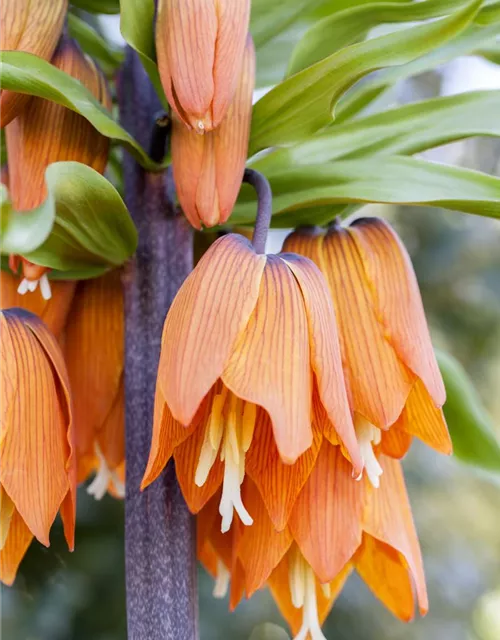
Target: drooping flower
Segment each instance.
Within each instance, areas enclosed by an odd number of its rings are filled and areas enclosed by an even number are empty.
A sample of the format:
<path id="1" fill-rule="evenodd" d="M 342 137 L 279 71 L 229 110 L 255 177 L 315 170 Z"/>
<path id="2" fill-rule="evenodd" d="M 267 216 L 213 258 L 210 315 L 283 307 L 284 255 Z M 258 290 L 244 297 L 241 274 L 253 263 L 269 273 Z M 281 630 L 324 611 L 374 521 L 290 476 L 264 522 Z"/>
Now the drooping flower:
<path id="1" fill-rule="evenodd" d="M 74 300 L 69 313 L 64 342 L 64 352 L 73 398 L 73 408 L 78 484 L 84 481 L 95 471 L 95 478 L 86 491 L 100 500 L 108 490 L 117 497 L 124 497 L 124 467 L 125 463 L 124 420 L 124 333 L 123 300 L 120 271 L 116 270 L 97 278 L 83 281 L 78 284 Z"/>
<path id="2" fill-rule="evenodd" d="M 78 114 L 55 103 L 39 98 L 32 98 L 20 115 L 5 128 L 9 165 L 9 190 L 13 208 L 21 214 L 40 205 L 46 197 L 45 171 L 50 163 L 61 161 L 79 161 L 103 173 L 107 163 L 109 144 L 109 139 L 100 134 L 87 120 Z M 52 59 L 52 64 L 80 81 L 108 109 L 111 101 L 104 76 L 90 59 L 83 54 L 77 44 L 69 38 L 63 37 Z M 11 256 L 10 265 L 15 273 L 22 264 L 24 278 L 19 288 L 20 294 L 35 290 L 39 282 L 42 295 L 45 299 L 50 298 L 51 290 L 47 275 L 48 268 L 37 265 L 17 256 Z"/>
<path id="3" fill-rule="evenodd" d="M 0 31 L 0 50 L 4 51 L 11 50 L 27 52 L 49 61 L 55 49 L 62 31 L 68 7 L 68 0 L 3 0 L 0 4 L 0 23 L 3 27 Z M 2 89 L 0 95 L 0 127 L 3 128 L 19 114 L 30 100 L 31 96 Z"/>
<path id="4" fill-rule="evenodd" d="M 387 222 L 374 218 L 362 218 L 345 227 L 335 224 L 325 233 L 317 229 L 305 229 L 294 232 L 285 241 L 284 250 L 297 252 L 313 260 L 327 279 L 337 315 L 345 377 L 356 430 L 366 471 L 374 486 L 378 485 L 382 470 L 373 449 L 380 444 L 382 453 L 401 458 L 410 446 L 412 437 L 416 436 L 439 452 L 450 454 L 452 446 L 441 407 L 445 400 L 445 391 L 431 342 L 416 277 L 405 247 Z"/>
<path id="5" fill-rule="evenodd" d="M 0 324 L 2 339 L 0 364 L 1 414 L 0 449 L 0 579 L 6 584 L 12 585 L 19 565 L 33 537 L 37 538 L 43 545 L 49 546 L 49 531 L 59 510 L 68 546 L 73 549 L 74 542 L 76 479 L 71 404 L 67 374 L 63 358 L 56 340 L 37 316 L 22 309 L 8 309 L 0 312 Z"/>
<path id="6" fill-rule="evenodd" d="M 156 49 L 161 80 L 168 102 L 179 118 L 190 129 L 203 133 L 218 127 L 227 113 L 235 92 L 241 68 L 250 14 L 250 0 L 159 0 L 156 30 Z M 194 41 L 197 46 L 190 46 Z"/>
<path id="7" fill-rule="evenodd" d="M 249 598 L 258 589 L 267 584 L 281 611 L 293 630 L 295 640 L 325 640 L 320 628 L 351 571 L 356 570 L 372 591 L 392 613 L 404 621 L 412 620 L 417 600 L 421 614 L 426 614 L 428 604 L 422 560 L 405 486 L 400 462 L 383 455 L 379 459 L 384 472 L 379 489 L 373 488 L 366 477 L 360 483 L 353 480 L 350 467 L 338 447 L 324 441 L 316 464 L 295 505 L 288 525 L 281 533 L 275 530 L 258 490 L 248 477 L 244 480 L 243 497 L 255 514 L 253 527 L 245 530 L 236 520 L 228 534 L 221 536 L 216 526 L 217 514 L 213 499 L 198 516 L 198 556 L 210 573 L 216 577 L 215 595 L 223 595 L 230 585 L 230 607 L 235 608 L 245 593 Z"/>
<path id="8" fill-rule="evenodd" d="M 226 222 L 232 212 L 241 184 L 247 156 L 252 106 L 252 95 L 255 79 L 255 54 L 251 37 L 248 36 L 237 88 L 227 114 L 218 128 L 201 136 L 185 127 L 182 121 L 174 113 L 171 146 L 172 153 L 173 173 L 179 200 L 186 217 L 195 228 L 200 229 L 202 224 L 209 227 Z"/>
<path id="9" fill-rule="evenodd" d="M 240 487 L 246 472 L 256 479 L 279 525 L 283 528 L 296 498 L 314 465 L 322 438 L 341 445 L 357 472 L 361 471 L 358 449 L 347 400 L 336 333 L 335 315 L 323 277 L 311 261 L 292 254 L 258 255 L 247 239 L 232 233 L 216 241 L 206 253 L 181 288 L 170 309 L 164 326 L 156 392 L 152 447 L 143 482 L 144 488 L 157 477 L 173 454 L 177 475 L 189 508 L 197 513 L 222 484 L 220 507 L 223 530 L 229 530 L 235 509 L 244 524 L 250 525 L 253 519 L 241 501 Z M 263 465 L 276 471 L 274 477 L 262 475 L 259 469 Z"/>

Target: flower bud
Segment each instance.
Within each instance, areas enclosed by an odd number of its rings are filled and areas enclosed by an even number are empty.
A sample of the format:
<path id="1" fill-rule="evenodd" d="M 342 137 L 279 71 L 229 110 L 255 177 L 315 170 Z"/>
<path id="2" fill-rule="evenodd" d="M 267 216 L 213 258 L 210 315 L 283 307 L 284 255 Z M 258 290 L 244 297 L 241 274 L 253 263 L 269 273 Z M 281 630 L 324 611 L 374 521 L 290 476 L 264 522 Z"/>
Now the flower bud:
<path id="1" fill-rule="evenodd" d="M 68 0 L 4 0 L 0 4 L 0 22 L 2 26 L 0 33 L 0 50 L 4 51 L 11 50 L 28 52 L 44 59 L 49 60 L 53 54 L 62 31 L 64 21 L 68 6 Z M 32 96 L 24 94 L 18 94 L 11 91 L 2 90 L 0 100 L 0 126 L 3 128 L 19 114 Z"/>
<path id="2" fill-rule="evenodd" d="M 157 57 L 162 84 L 169 103 L 184 124 L 200 133 L 212 130 L 220 124 L 228 110 L 237 86 L 248 28 L 250 9 L 250 0 L 159 0 L 156 34 Z"/>
<path id="3" fill-rule="evenodd" d="M 240 189 L 247 156 L 252 107 L 252 96 L 255 80 L 255 54 L 251 37 L 248 35 L 238 86 L 226 117 L 218 128 L 201 136 L 187 129 L 174 114 L 171 146 L 174 178 L 180 203 L 185 214 L 193 227 L 200 229 L 202 223 L 209 227 L 224 223 L 230 216 Z"/>

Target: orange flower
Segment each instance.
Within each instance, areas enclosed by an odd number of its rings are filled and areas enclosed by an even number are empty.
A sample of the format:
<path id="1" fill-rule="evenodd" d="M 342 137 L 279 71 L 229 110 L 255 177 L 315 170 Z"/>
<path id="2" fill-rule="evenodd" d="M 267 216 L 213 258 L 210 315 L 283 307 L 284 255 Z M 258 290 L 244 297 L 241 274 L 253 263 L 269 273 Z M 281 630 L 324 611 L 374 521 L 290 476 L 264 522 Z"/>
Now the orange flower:
<path id="1" fill-rule="evenodd" d="M 226 222 L 231 213 L 240 189 L 247 156 L 252 106 L 252 95 L 255 79 L 255 54 L 251 37 L 248 36 L 239 83 L 227 115 L 218 128 L 201 136 L 187 129 L 174 113 L 171 148 L 174 178 L 181 207 L 193 227 L 200 229 L 202 223 L 209 227 Z"/>
<path id="2" fill-rule="evenodd" d="M 445 390 L 432 347 L 416 278 L 406 249 L 388 223 L 378 218 L 358 219 L 346 229 L 336 224 L 325 233 L 318 230 L 300 230 L 292 233 L 286 240 L 283 248 L 309 257 L 317 264 L 327 279 L 337 315 L 345 377 L 356 430 L 367 473 L 374 486 L 378 486 L 381 469 L 372 447 L 381 444 L 382 453 L 401 458 L 409 448 L 414 435 L 441 453 L 450 454 L 452 446 L 441 408 L 445 400 Z"/>
<path id="3" fill-rule="evenodd" d="M 336 444 L 340 441 L 357 472 L 361 471 L 360 459 L 346 396 L 336 332 L 335 317 L 324 279 L 311 261 L 292 254 L 258 255 L 246 238 L 231 234 L 215 241 L 182 286 L 171 307 L 164 326 L 156 392 L 152 446 L 143 484 L 144 488 L 156 478 L 173 454 L 179 481 L 188 505 L 193 512 L 198 512 L 222 484 L 220 511 L 223 516 L 222 530 L 229 529 L 235 509 L 244 524 L 250 525 L 253 519 L 242 503 L 240 489 L 248 462 L 248 472 L 260 478 L 259 465 L 277 470 L 270 483 L 264 478 L 261 488 L 269 504 L 276 505 L 276 519 L 283 526 L 296 498 L 314 465 L 322 437 Z M 312 414 L 327 416 L 319 421 Z"/>
<path id="4" fill-rule="evenodd" d="M 9 162 L 10 197 L 15 210 L 22 212 L 39 206 L 46 199 L 45 171 L 49 164 L 59 161 L 76 161 L 86 164 L 103 174 L 107 163 L 109 140 L 96 131 L 88 121 L 78 114 L 55 103 L 38 98 L 33 98 L 19 117 L 6 127 L 6 140 Z M 52 59 L 53 65 L 76 78 L 85 86 L 109 109 L 111 102 L 104 77 L 93 62 L 83 54 L 75 42 L 63 37 Z M 10 265 L 15 272 L 21 260 L 24 277 L 19 289 L 20 294 L 35 290 L 39 280 L 42 296 L 49 299 L 51 291 L 46 268 L 13 256 Z"/>
<path id="5" fill-rule="evenodd" d="M 396 616 L 405 621 L 411 620 L 414 614 L 416 595 L 422 615 L 426 613 L 428 605 L 421 555 L 406 491 L 400 462 L 382 455 L 379 460 L 385 472 L 380 488 L 375 490 L 366 478 L 360 483 L 353 481 L 350 467 L 338 447 L 324 441 L 316 464 L 296 503 L 288 526 L 282 532 L 276 532 L 256 486 L 247 478 L 243 486 L 244 499 L 254 512 L 254 526 L 250 529 L 241 528 L 235 521 L 229 534 L 222 536 L 217 527 L 217 506 L 213 499 L 198 516 L 198 556 L 209 572 L 216 577 L 215 595 L 222 595 L 231 582 L 230 607 L 235 608 L 245 591 L 248 598 L 267 582 L 282 613 L 291 626 L 296 639 L 324 640 L 321 626 L 351 571 L 355 568 L 372 591 Z"/>
<path id="6" fill-rule="evenodd" d="M 2 51 L 13 50 L 31 53 L 47 60 L 51 58 L 61 34 L 68 6 L 68 0 L 3 0 L 0 4 L 0 23 L 2 27 L 0 34 L 0 47 Z M 0 101 L 0 127 L 4 127 L 18 115 L 30 99 L 29 95 L 19 94 L 5 90 L 1 90 Z"/>
<path id="7" fill-rule="evenodd" d="M 159 0 L 156 33 L 156 46 L 159 69 L 163 88 L 170 105 L 187 127 L 202 134 L 219 126 L 228 111 L 235 92 L 241 67 L 250 13 L 250 0 Z"/>
<path id="8" fill-rule="evenodd" d="M 34 536 L 44 545 L 49 546 L 49 531 L 58 511 L 60 511 L 68 544 L 73 550 L 74 539 L 76 484 L 69 384 L 63 358 L 55 339 L 37 316 L 21 309 L 8 309 L 0 313 L 2 344 L 0 363 L 1 413 L 0 452 L 0 579 L 8 585 L 13 583 L 20 562 Z"/>
<path id="9" fill-rule="evenodd" d="M 83 281 L 78 284 L 74 300 L 69 314 L 65 336 L 64 351 L 73 397 L 78 483 L 83 482 L 91 473 L 96 472 L 95 478 L 86 490 L 100 500 L 107 490 L 119 497 L 124 497 L 124 462 L 125 454 L 124 431 L 124 335 L 123 302 L 120 271 L 113 271 L 99 278 Z"/>

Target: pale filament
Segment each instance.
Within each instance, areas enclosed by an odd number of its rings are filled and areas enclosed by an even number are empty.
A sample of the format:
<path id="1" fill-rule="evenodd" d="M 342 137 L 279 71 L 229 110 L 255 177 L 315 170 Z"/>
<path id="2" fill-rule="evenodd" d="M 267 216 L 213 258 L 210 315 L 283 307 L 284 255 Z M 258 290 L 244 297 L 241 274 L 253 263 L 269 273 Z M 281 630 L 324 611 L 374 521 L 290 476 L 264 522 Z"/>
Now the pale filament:
<path id="1" fill-rule="evenodd" d="M 27 278 L 23 278 L 17 290 L 20 295 L 24 295 L 28 292 L 34 292 L 39 284 L 41 294 L 44 300 L 49 300 L 52 296 L 51 288 L 49 278 L 48 280 L 47 274 L 43 274 L 39 280 L 28 280 Z"/>
<path id="2" fill-rule="evenodd" d="M 253 520 L 243 504 L 241 496 L 241 486 L 245 473 L 245 455 L 251 445 L 256 421 L 256 405 L 244 401 L 223 387 L 220 393 L 213 398 L 212 409 L 204 435 L 204 440 L 195 474 L 195 484 L 200 487 L 204 485 L 218 455 L 224 463 L 224 474 L 221 500 L 219 507 L 219 511 L 222 517 L 221 530 L 224 533 L 228 531 L 233 519 L 234 511 L 236 511 L 242 523 L 248 526 L 252 524 Z"/>
<path id="3" fill-rule="evenodd" d="M 93 480 L 87 488 L 87 493 L 92 496 L 97 500 L 101 500 L 106 493 L 110 484 L 113 483 L 117 496 L 121 498 L 125 497 L 125 486 L 114 469 L 110 469 L 102 452 L 96 440 L 94 444 L 95 453 L 98 459 L 98 468 L 95 476 Z"/>
<path id="4" fill-rule="evenodd" d="M 0 551 L 3 549 L 6 543 L 10 527 L 13 514 L 14 514 L 15 506 L 13 502 L 7 494 L 4 488 L 0 484 Z"/>
<path id="5" fill-rule="evenodd" d="M 212 594 L 213 594 L 213 597 L 220 599 L 224 598 L 227 594 L 230 582 L 230 573 L 223 561 L 218 557 L 217 560 L 216 577 L 214 586 Z"/>
<path id="6" fill-rule="evenodd" d="M 302 610 L 302 624 L 300 630 L 293 640 L 305 640 L 310 637 L 313 640 L 327 640 L 322 632 L 318 614 L 316 587 L 316 578 L 314 572 L 301 553 L 295 544 L 290 551 L 289 562 L 289 583 L 292 602 L 294 607 Z M 324 594 L 330 594 L 330 586 L 327 584 L 322 586 Z"/>
<path id="7" fill-rule="evenodd" d="M 380 477 L 383 471 L 372 447 L 381 443 L 381 431 L 363 417 L 356 415 L 355 420 L 355 429 L 362 459 L 366 473 L 370 482 L 374 488 L 378 488 L 380 484 Z M 362 480 L 363 471 L 355 480 Z"/>

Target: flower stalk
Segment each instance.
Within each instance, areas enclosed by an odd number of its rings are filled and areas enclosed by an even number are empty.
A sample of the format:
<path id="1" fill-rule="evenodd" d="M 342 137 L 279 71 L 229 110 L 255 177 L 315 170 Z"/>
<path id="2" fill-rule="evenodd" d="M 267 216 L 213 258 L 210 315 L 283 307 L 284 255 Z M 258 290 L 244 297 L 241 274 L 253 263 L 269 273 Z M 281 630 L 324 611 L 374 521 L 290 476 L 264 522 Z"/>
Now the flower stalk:
<path id="1" fill-rule="evenodd" d="M 166 173 L 148 174 L 127 154 L 124 161 L 125 199 L 138 230 L 139 240 L 136 256 L 126 267 L 124 278 L 125 326 L 126 450 L 125 536 L 128 637 L 134 640 L 196 640 L 198 636 L 196 581 L 195 532 L 193 517 L 189 514 L 178 486 L 173 464 L 169 465 L 155 484 L 141 493 L 139 487 L 147 461 L 150 444 L 154 393 L 163 321 L 176 292 L 192 267 L 192 231 L 185 219 L 177 214 L 168 193 L 168 179 Z M 145 146 L 151 143 L 151 132 L 160 104 L 135 52 L 129 48 L 120 81 L 119 101 L 122 124 Z"/>
<path id="2" fill-rule="evenodd" d="M 272 215 L 272 193 L 270 185 L 268 181 L 263 174 L 253 169 L 247 168 L 244 173 L 243 181 L 251 185 L 256 191 L 258 202 L 258 207 L 253 236 L 252 243 L 257 254 L 265 254 L 265 248 Z"/>

